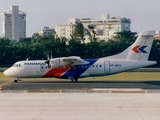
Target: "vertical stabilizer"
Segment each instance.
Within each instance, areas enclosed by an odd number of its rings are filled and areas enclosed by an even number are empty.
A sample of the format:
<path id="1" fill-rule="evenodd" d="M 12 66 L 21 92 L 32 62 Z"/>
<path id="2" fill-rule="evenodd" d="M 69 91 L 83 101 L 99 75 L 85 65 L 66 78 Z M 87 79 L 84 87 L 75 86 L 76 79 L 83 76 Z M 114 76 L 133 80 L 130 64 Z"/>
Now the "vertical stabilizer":
<path id="1" fill-rule="evenodd" d="M 154 37 L 155 33 L 155 31 L 153 30 L 149 30 L 151 31 L 147 31 L 141 32 L 136 40 L 131 46 L 121 53 L 113 56 L 108 57 L 106 58 L 117 59 L 123 59 L 134 60 L 143 61 L 147 61 L 150 53 Z"/>

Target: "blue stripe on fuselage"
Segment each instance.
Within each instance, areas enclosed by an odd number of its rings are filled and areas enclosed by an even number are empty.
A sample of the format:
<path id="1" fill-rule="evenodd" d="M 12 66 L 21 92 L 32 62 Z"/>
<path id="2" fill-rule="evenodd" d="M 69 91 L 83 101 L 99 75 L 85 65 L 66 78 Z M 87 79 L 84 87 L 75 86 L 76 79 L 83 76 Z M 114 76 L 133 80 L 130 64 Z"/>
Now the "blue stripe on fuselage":
<path id="1" fill-rule="evenodd" d="M 84 59 L 84 60 L 89 62 L 89 64 L 79 65 L 75 65 L 73 66 L 66 72 L 60 77 L 64 78 L 68 78 L 68 76 L 73 76 L 77 78 L 89 68 L 89 66 L 91 66 L 99 59 Z"/>

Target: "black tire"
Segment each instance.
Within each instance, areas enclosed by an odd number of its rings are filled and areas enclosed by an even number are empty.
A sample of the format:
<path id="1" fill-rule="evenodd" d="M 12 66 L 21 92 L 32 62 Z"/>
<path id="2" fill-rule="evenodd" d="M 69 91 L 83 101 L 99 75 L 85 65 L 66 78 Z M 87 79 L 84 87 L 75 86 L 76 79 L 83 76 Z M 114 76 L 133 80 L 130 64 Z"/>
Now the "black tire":
<path id="1" fill-rule="evenodd" d="M 17 83 L 17 80 L 14 80 L 15 83 Z"/>
<path id="2" fill-rule="evenodd" d="M 76 83 L 78 80 L 78 78 L 75 78 L 71 80 L 73 81 L 71 82 Z"/>

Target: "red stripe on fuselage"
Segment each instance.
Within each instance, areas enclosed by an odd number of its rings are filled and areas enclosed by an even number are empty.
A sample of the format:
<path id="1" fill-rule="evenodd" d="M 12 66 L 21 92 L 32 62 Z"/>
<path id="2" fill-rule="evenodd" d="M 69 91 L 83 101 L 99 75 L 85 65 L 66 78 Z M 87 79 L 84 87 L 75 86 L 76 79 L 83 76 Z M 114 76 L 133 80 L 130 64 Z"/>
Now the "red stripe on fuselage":
<path id="1" fill-rule="evenodd" d="M 58 77 L 59 78 L 60 77 L 73 66 L 71 65 L 66 65 L 68 66 L 63 66 L 55 68 L 50 69 L 44 76 L 45 77 Z"/>

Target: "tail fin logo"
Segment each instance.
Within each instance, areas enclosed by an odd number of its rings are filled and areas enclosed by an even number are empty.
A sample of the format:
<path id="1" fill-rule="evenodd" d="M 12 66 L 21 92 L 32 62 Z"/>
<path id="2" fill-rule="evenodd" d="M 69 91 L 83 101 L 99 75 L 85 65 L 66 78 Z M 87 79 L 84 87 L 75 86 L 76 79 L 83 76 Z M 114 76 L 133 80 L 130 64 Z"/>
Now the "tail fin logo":
<path id="1" fill-rule="evenodd" d="M 131 49 L 136 53 L 147 53 L 144 49 L 148 46 L 136 46 Z"/>

